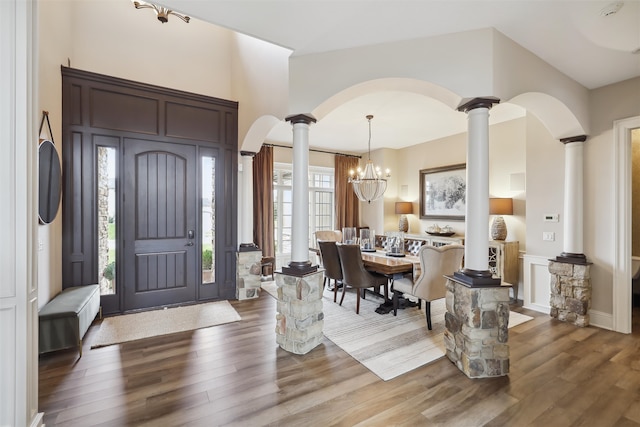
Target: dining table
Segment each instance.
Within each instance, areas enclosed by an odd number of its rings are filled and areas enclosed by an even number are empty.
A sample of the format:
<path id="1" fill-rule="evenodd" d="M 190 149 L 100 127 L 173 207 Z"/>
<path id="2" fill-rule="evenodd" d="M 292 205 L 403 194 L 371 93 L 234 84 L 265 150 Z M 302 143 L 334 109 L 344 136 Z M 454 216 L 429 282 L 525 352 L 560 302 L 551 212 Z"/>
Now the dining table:
<path id="1" fill-rule="evenodd" d="M 366 269 L 372 271 L 382 274 L 392 279 L 397 279 L 402 277 L 408 273 L 416 274 L 420 266 L 418 257 L 411 255 L 397 256 L 387 255 L 385 251 L 381 250 L 377 250 L 374 252 L 362 252 L 362 257 L 363 263 Z"/>

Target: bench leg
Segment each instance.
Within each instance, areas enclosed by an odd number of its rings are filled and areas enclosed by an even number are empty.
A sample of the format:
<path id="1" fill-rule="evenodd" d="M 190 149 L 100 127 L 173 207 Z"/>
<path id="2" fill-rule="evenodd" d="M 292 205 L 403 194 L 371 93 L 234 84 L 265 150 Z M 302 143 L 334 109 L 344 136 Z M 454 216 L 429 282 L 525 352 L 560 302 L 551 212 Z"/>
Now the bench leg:
<path id="1" fill-rule="evenodd" d="M 102 320 L 103 318 L 102 310 L 102 306 L 100 306 L 99 309 L 99 319 Z"/>
<path id="2" fill-rule="evenodd" d="M 79 339 L 78 345 L 79 355 L 80 359 L 82 356 L 82 339 Z"/>

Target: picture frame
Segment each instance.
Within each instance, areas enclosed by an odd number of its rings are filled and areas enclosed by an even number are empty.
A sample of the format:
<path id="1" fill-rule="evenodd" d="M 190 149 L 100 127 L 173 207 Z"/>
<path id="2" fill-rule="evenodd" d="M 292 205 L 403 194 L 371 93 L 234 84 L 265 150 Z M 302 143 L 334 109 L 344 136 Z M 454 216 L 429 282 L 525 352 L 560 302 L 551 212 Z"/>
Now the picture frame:
<path id="1" fill-rule="evenodd" d="M 426 169 L 419 170 L 420 186 L 420 219 L 429 219 L 465 220 L 466 202 L 466 163 Z"/>

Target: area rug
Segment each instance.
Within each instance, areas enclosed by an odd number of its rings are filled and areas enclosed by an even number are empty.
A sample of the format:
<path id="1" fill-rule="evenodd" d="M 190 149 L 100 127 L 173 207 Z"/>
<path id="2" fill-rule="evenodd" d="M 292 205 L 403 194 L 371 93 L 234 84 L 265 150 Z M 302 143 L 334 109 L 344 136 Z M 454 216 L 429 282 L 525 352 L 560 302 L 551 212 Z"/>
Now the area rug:
<path id="1" fill-rule="evenodd" d="M 241 320 L 240 316 L 227 300 L 208 303 L 155 310 L 104 318 L 96 335 L 92 342 L 91 348 L 95 348 L 142 339 L 214 326 Z"/>
<path id="2" fill-rule="evenodd" d="M 398 311 L 398 315 L 394 317 L 393 313 L 379 314 L 374 311 L 383 300 L 367 293 L 366 300 L 361 300 L 360 314 L 355 313 L 356 298 L 354 293 L 348 291 L 342 306 L 333 302 L 333 292 L 325 291 L 323 300 L 324 322 L 324 335 L 374 373 L 384 381 L 389 380 L 445 356 L 443 335 L 445 327 L 444 323 L 445 299 L 433 301 L 431 305 L 432 331 L 427 330 L 424 308 L 411 307 Z M 510 328 L 532 319 L 532 317 L 511 311 L 509 321 Z M 266 282 L 261 285 L 268 293 L 277 298 L 276 285 L 272 282 Z"/>

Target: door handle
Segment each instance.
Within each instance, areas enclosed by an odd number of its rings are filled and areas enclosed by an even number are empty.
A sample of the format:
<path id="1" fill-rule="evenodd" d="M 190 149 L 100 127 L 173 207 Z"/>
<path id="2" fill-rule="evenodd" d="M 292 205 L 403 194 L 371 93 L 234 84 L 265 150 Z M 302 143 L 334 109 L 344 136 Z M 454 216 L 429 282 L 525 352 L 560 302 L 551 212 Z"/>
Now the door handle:
<path id="1" fill-rule="evenodd" d="M 184 246 L 194 246 L 194 242 L 191 241 L 185 244 L 187 245 Z"/>

